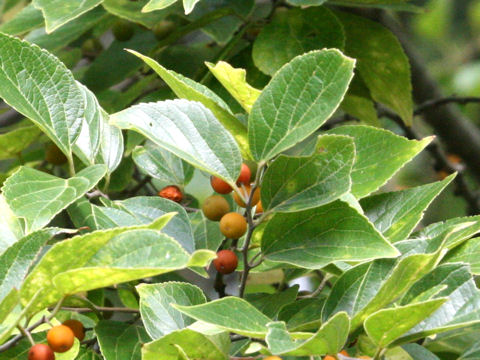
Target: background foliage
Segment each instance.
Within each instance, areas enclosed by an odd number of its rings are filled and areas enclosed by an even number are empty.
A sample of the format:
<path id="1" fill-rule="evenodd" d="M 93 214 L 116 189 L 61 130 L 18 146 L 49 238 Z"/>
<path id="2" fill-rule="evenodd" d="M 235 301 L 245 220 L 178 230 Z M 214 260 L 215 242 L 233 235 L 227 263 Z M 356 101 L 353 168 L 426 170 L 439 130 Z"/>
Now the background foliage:
<path id="1" fill-rule="evenodd" d="M 0 359 L 26 359 L 32 341 L 43 343 L 49 328 L 68 319 L 80 319 L 87 331 L 86 338 L 55 358 L 67 359 L 253 359 L 275 354 L 285 359 L 360 358 L 415 360 L 419 359 L 479 359 L 480 293 L 477 286 L 480 220 L 478 185 L 480 178 L 480 134 L 478 119 L 480 1 L 337 0 L 86 0 L 0 0 L 0 184 Z M 244 209 L 229 195 L 224 195 L 231 210 L 243 214 L 249 227 L 240 239 L 226 239 L 217 223 L 206 218 L 200 209 L 212 192 L 211 175 L 228 183 L 238 195 L 244 186 L 236 183 L 243 162 L 252 169 L 251 189 L 260 189 L 262 210 L 246 196 Z M 240 261 L 236 273 L 220 275 L 211 264 L 219 249 L 234 249 Z M 156 194 L 170 184 L 178 187 L 184 198 L 176 202 Z"/>

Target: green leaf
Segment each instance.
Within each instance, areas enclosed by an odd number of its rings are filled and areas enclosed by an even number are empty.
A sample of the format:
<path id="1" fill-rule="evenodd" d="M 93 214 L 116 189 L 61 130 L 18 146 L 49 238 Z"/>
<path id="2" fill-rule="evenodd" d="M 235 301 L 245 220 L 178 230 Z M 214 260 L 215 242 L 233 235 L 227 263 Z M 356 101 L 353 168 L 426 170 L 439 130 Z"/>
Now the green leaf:
<path id="1" fill-rule="evenodd" d="M 395 340 L 407 332 L 416 325 L 433 313 L 449 299 L 446 298 L 441 298 L 413 304 L 397 307 L 381 310 L 372 314 L 365 320 L 364 327 L 367 334 L 376 344 L 380 348 L 385 348 Z"/>
<path id="2" fill-rule="evenodd" d="M 339 198 L 350 191 L 351 183 L 350 175 L 355 157 L 355 147 L 352 139 L 345 136 L 324 135 L 319 137 L 314 154 L 308 157 L 288 157 L 281 154 L 268 168 L 263 179 L 261 193 L 263 209 L 281 212 L 295 212 L 312 208 L 327 204 Z"/>
<path id="3" fill-rule="evenodd" d="M 20 301 L 19 293 L 17 289 L 13 288 L 0 302 L 0 323 L 4 323 L 0 326 L 0 332 L 3 330 L 1 326 L 5 326 L 4 320 L 8 318 L 8 317 L 14 310 L 17 305 Z"/>
<path id="4" fill-rule="evenodd" d="M 188 216 L 184 208 L 180 205 L 172 201 L 159 197 L 135 197 L 120 201 L 115 201 L 114 206 L 131 214 L 135 220 L 135 224 L 148 224 L 168 213 L 177 212 L 176 216 L 164 227 L 162 231 L 173 238 L 189 253 L 193 253 L 195 246 L 191 227 Z"/>
<path id="5" fill-rule="evenodd" d="M 278 319 L 285 322 L 287 327 L 291 331 L 298 331 L 318 329 L 321 323 L 321 317 L 317 314 L 321 314 L 322 308 L 324 303 L 324 299 L 316 298 L 307 298 L 303 299 L 299 299 L 291 304 L 284 306 L 280 311 L 278 315 Z"/>
<path id="6" fill-rule="evenodd" d="M 468 349 L 478 343 L 478 332 L 480 329 L 480 323 L 474 323 L 474 324 L 465 326 L 460 329 L 455 329 L 438 334 L 434 337 L 427 338 L 424 342 L 424 345 L 431 351 L 436 353 L 449 352 L 457 354 L 461 354 Z M 407 345 L 403 345 L 404 348 Z"/>
<path id="7" fill-rule="evenodd" d="M 396 341 L 395 344 L 400 344 L 409 342 L 435 334 L 438 334 L 450 330 L 459 329 L 476 324 L 480 324 L 480 293 L 470 273 L 467 265 L 455 263 L 457 264 L 445 264 L 439 266 L 416 283 L 409 291 L 401 301 L 405 303 L 434 287 L 441 285 L 446 285 L 446 288 L 436 294 L 434 298 L 448 297 L 448 301 L 443 305 L 431 316 L 423 321 L 412 329 L 404 336 Z"/>
<path id="8" fill-rule="evenodd" d="M 150 0 L 142 9 L 141 11 L 145 13 L 157 10 L 161 10 L 168 7 L 178 1 L 176 0 Z"/>
<path id="9" fill-rule="evenodd" d="M 11 246 L 4 252 L 0 256 L 0 301 L 6 298 L 14 288 L 18 288 L 22 283 L 28 271 L 38 255 L 44 244 L 58 232 L 58 229 L 45 229 L 33 233 L 23 238 Z"/>
<path id="10" fill-rule="evenodd" d="M 265 88 L 253 106 L 248 121 L 248 133 L 250 149 L 255 160 L 260 161 L 268 160 L 306 138 L 321 126 L 331 115 L 336 109 L 342 100 L 353 74 L 354 60 L 346 57 L 337 50 L 315 51 L 296 57 L 279 71 Z"/>
<path id="11" fill-rule="evenodd" d="M 420 221 L 426 209 L 431 203 L 456 176 L 452 175 L 441 181 L 405 190 L 374 195 L 363 199 L 360 203 L 366 215 L 375 226 L 389 241 L 394 242 L 407 239 L 410 234 Z"/>
<path id="12" fill-rule="evenodd" d="M 136 325 L 130 325 L 124 322 L 114 321 L 109 321 L 101 320 L 95 327 L 95 333 L 97 336 L 101 352 L 105 360 L 129 359 L 134 360 L 141 360 L 141 348 L 143 343 L 151 341 L 144 328 Z"/>
<path id="13" fill-rule="evenodd" d="M 44 23 L 44 19 L 41 11 L 35 7 L 31 2 L 21 10 L 11 19 L 3 23 L 0 27 L 0 31 L 6 34 L 13 35 L 18 35 L 26 33 L 36 28 L 41 27 Z"/>
<path id="14" fill-rule="evenodd" d="M 103 117 L 103 112 L 94 94 L 79 82 L 77 83 L 84 97 L 85 109 L 85 115 L 82 121 L 82 125 L 80 134 L 73 148 L 74 153 L 87 165 L 91 165 L 95 163 L 95 158 L 100 146 L 100 139 L 102 131 L 103 122 L 107 121 Z"/>
<path id="15" fill-rule="evenodd" d="M 294 356 L 309 356 L 331 354 L 337 354 L 343 347 L 348 337 L 349 329 L 349 316 L 344 312 L 338 313 L 322 326 L 315 334 L 307 333 L 296 333 L 290 334 L 286 331 L 285 324 L 281 322 L 271 323 L 267 325 L 269 329 L 266 339 L 268 346 L 272 353 L 277 354 L 284 354 Z"/>
<path id="16" fill-rule="evenodd" d="M 362 121 L 368 125 L 375 126 L 379 126 L 379 123 L 374 103 L 369 99 L 355 95 L 347 94 L 344 99 L 341 106 L 345 112 Z"/>
<path id="17" fill-rule="evenodd" d="M 132 153 L 132 157 L 136 165 L 150 176 L 169 184 L 174 184 L 182 186 L 188 183 L 191 179 L 193 175 L 193 167 L 189 164 L 183 161 L 172 153 L 157 146 L 153 143 L 149 141 L 145 146 L 137 146 Z"/>
<path id="18" fill-rule="evenodd" d="M 31 168 L 23 167 L 18 171 L 6 180 L 2 188 L 5 199 L 16 216 L 24 218 L 25 222 L 25 231 L 27 234 L 41 228 L 49 223 L 53 218 L 57 214 L 83 195 L 89 190 L 94 187 L 105 174 L 106 168 L 102 165 L 94 165 L 81 171 L 74 177 L 67 179 L 63 179 Z"/>
<path id="19" fill-rule="evenodd" d="M 108 116 L 102 109 L 102 120 L 100 122 L 101 130 L 100 147 L 94 161 L 107 165 L 109 175 L 119 166 L 122 159 L 124 147 L 124 142 L 122 133 L 120 129 L 109 124 L 107 120 Z"/>
<path id="20" fill-rule="evenodd" d="M 217 120 L 211 112 L 200 103 L 184 100 L 169 100 L 161 102 L 136 105 L 111 116 L 111 122 L 123 129 L 135 130 L 148 138 L 157 144 L 198 168 L 222 179 L 233 185 L 238 177 L 241 165 L 241 156 L 237 145 L 234 139 Z"/>
<path id="21" fill-rule="evenodd" d="M 154 35 L 151 31 L 136 31 L 132 38 L 126 42 L 117 41 L 113 41 L 108 48 L 100 53 L 86 70 L 80 81 L 91 90 L 98 94 L 100 91 L 109 89 L 110 87 L 123 81 L 127 78 L 135 74 L 142 65 L 142 61 L 126 52 L 124 48 L 134 49 L 140 52 L 149 52 L 155 47 L 156 43 Z M 137 4 L 138 2 L 133 2 L 126 0 L 130 4 Z M 115 67 L 115 71 L 110 70 Z"/>
<path id="22" fill-rule="evenodd" d="M 195 6 L 200 0 L 183 0 L 183 5 L 185 10 L 185 14 L 187 15 L 192 12 Z"/>
<path id="23" fill-rule="evenodd" d="M 156 24 L 164 19 L 168 15 L 173 12 L 171 9 L 152 12 L 150 13 L 141 13 L 142 9 L 149 0 L 130 1 L 132 0 L 104 0 L 102 3 L 103 7 L 109 12 L 116 16 L 142 25 L 148 28 L 152 28 Z"/>
<path id="24" fill-rule="evenodd" d="M 476 237 L 465 242 L 461 245 L 452 251 L 448 253 L 444 260 L 446 262 L 459 262 L 466 263 L 470 265 L 471 271 L 474 275 L 480 275 L 480 238 Z"/>
<path id="25" fill-rule="evenodd" d="M 46 25 L 46 29 L 49 34 L 58 28 L 83 14 L 88 11 L 99 5 L 104 0 L 73 0 L 66 2 L 62 0 L 33 0 L 33 5 L 37 8 L 41 10 L 44 16 Z"/>
<path id="26" fill-rule="evenodd" d="M 264 338 L 267 332 L 266 324 L 272 321 L 266 316 L 246 301 L 237 297 L 225 297 L 204 304 L 192 306 L 184 306 L 173 304 L 171 305 L 181 312 L 195 319 L 241 335 L 252 337 Z M 240 314 L 243 316 L 238 316 Z"/>
<path id="27" fill-rule="evenodd" d="M 82 199 L 70 206 L 68 210 L 74 223 L 77 228 L 87 226 L 92 230 L 99 230 L 138 225 L 145 225 L 150 223 L 162 216 L 171 212 L 175 212 L 178 214 L 164 227 L 163 232 L 178 241 L 188 253 L 193 253 L 195 246 L 191 226 L 185 209 L 180 205 L 169 200 L 158 197 L 134 197 L 123 201 L 117 201 L 109 203 L 109 206 L 103 207 L 89 203 L 86 199 Z"/>
<path id="28" fill-rule="evenodd" d="M 225 237 L 221 232 L 217 222 L 211 221 L 206 218 L 201 211 L 189 213 L 189 217 L 192 228 L 195 244 L 195 249 L 208 249 L 213 251 L 217 251 Z"/>
<path id="29" fill-rule="evenodd" d="M 15 129 L 3 134 L 0 134 L 0 160 L 12 158 L 16 157 L 23 150 L 28 147 L 31 143 L 37 139 L 41 133 L 40 129 L 35 126 L 28 126 Z"/>
<path id="30" fill-rule="evenodd" d="M 254 8 L 255 2 L 254 0 L 245 0 L 241 1 L 235 0 L 217 0 L 213 1 L 201 1 L 197 3 L 195 10 L 190 15 L 190 17 L 194 22 L 206 16 L 217 10 L 222 11 L 233 10 L 234 15 L 224 16 L 221 18 L 202 27 L 202 30 L 215 41 L 221 45 L 226 44 L 232 39 L 234 35 L 244 22 L 242 19 L 246 19 L 251 15 Z"/>
<path id="31" fill-rule="evenodd" d="M 60 52 L 60 50 L 77 39 L 102 20 L 104 20 L 109 16 L 104 9 L 100 7 L 96 7 L 96 8 L 84 14 L 70 22 L 55 30 L 54 32 L 48 33 L 44 27 L 34 30 L 27 35 L 24 39 L 30 42 L 36 44 L 42 48 L 52 52 Z"/>
<path id="32" fill-rule="evenodd" d="M 327 205 L 309 210 L 294 213 L 276 214 L 267 224 L 262 239 L 262 251 L 267 260 L 286 263 L 305 268 L 314 269 L 319 269 L 333 262 L 344 260 L 355 261 L 366 260 L 383 257 L 395 257 L 399 255 L 398 251 L 383 238 L 366 218 L 344 202 L 337 201 Z"/>
<path id="33" fill-rule="evenodd" d="M 173 308 L 171 304 L 187 305 L 188 306 L 206 303 L 206 299 L 201 289 L 189 283 L 173 282 L 154 284 L 148 285 L 142 284 L 136 287 L 140 297 L 140 309 L 143 322 L 148 333 L 152 339 L 158 339 L 165 335 L 184 328 L 195 322 L 192 319 Z"/>
<path id="34" fill-rule="evenodd" d="M 101 356 L 96 352 L 93 350 L 89 350 L 82 347 L 81 347 L 77 358 L 75 359 L 78 360 L 102 360 Z"/>
<path id="35" fill-rule="evenodd" d="M 313 7 L 306 9 L 293 9 L 276 13 L 271 22 L 264 26 L 262 30 L 255 40 L 252 52 L 252 57 L 255 64 L 261 71 L 268 75 L 273 75 L 285 64 L 292 60 L 295 56 L 300 55 L 315 49 L 332 48 L 343 50 L 345 41 L 345 36 L 342 25 L 337 18 L 331 11 L 324 7 Z"/>
<path id="36" fill-rule="evenodd" d="M 446 244 L 447 248 L 452 249 L 461 244 L 474 235 L 480 232 L 480 215 L 478 216 L 454 218 L 445 221 L 432 224 L 413 234 L 414 237 L 432 239 L 442 235 L 448 234 L 453 230 L 463 225 L 469 225 L 449 236 Z"/>
<path id="37" fill-rule="evenodd" d="M 24 225 L 21 219 L 16 217 L 12 211 L 7 203 L 3 194 L 0 194 L 0 232 L 2 235 L 0 238 L 0 254 L 4 252 L 8 247 L 12 245 L 18 240 L 24 236 Z"/>
<path id="38" fill-rule="evenodd" d="M 141 59 L 153 69 L 167 84 L 178 97 L 192 101 L 197 101 L 201 103 L 210 110 L 220 123 L 232 134 L 240 148 L 244 158 L 250 158 L 248 144 L 246 128 L 243 123 L 234 116 L 226 103 L 217 95 L 207 87 L 171 70 L 168 70 L 154 60 L 135 51 L 130 50 L 128 51 Z"/>
<path id="39" fill-rule="evenodd" d="M 228 63 L 220 60 L 216 65 L 208 62 L 206 64 L 209 69 L 217 79 L 245 110 L 249 114 L 253 105 L 261 93 L 261 91 L 249 85 L 246 79 L 246 72 L 244 69 L 234 68 Z"/>
<path id="40" fill-rule="evenodd" d="M 299 286 L 295 285 L 287 289 L 287 290 L 273 294 L 261 293 L 250 294 L 246 296 L 246 300 L 250 302 L 254 306 L 263 313 L 270 318 L 275 318 L 280 310 L 286 305 L 292 303 L 296 300 L 297 295 Z"/>
<path id="41" fill-rule="evenodd" d="M 187 328 L 182 330 L 175 331 L 153 342 L 144 345 L 142 349 L 142 360 L 156 360 L 160 359 L 165 360 L 194 359 L 223 360 L 228 360 L 228 350 L 230 343 L 228 333 L 224 332 L 211 335 L 206 335 L 196 331 Z"/>
<path id="42" fill-rule="evenodd" d="M 68 207 L 68 211 L 71 219 L 76 227 L 78 228 L 87 226 L 89 229 L 94 230 L 108 229 L 118 227 L 139 225 L 134 217 L 130 214 L 122 210 L 115 208 L 99 206 L 91 203 L 85 198 L 81 198 L 76 202 Z"/>
<path id="43" fill-rule="evenodd" d="M 19 311 L 12 311 L 9 315 L 5 322 L 0 329 L 0 344 L 3 344 L 10 336 L 19 323 L 23 320 L 26 315 L 30 311 L 35 307 L 37 299 L 39 298 L 40 292 L 38 291 L 31 297 L 30 301 L 26 302 L 21 310 L 17 308 Z"/>
<path id="44" fill-rule="evenodd" d="M 477 360 L 480 356 L 480 344 L 477 343 L 463 353 L 458 360 Z"/>
<path id="45" fill-rule="evenodd" d="M 428 137 L 421 140 L 409 140 L 386 130 L 367 126 L 352 125 L 338 127 L 329 131 L 331 133 L 350 136 L 354 138 L 356 153 L 356 161 L 353 167 L 352 176 L 353 185 L 352 192 L 358 199 L 366 196 L 379 188 L 384 184 L 401 168 L 427 146 L 434 138 Z M 388 146 L 388 151 L 383 150 Z"/>
<path id="46" fill-rule="evenodd" d="M 71 158 L 71 148 L 80 133 L 82 118 L 84 111 L 84 102 L 82 94 L 69 70 L 54 56 L 27 42 L 0 33 L 0 45 L 3 55 L 0 59 L 0 95 L 9 105 L 39 126 L 62 151 L 66 156 Z"/>
<path id="47" fill-rule="evenodd" d="M 396 37 L 386 28 L 379 24 L 365 18 L 342 12 L 336 12 L 344 27 L 346 35 L 345 53 L 358 60 L 357 68 L 360 75 L 369 89 L 371 95 L 374 100 L 389 107 L 400 115 L 406 125 L 411 126 L 413 113 L 412 89 L 409 61 Z"/>
<path id="48" fill-rule="evenodd" d="M 56 302 L 65 294 L 72 294 L 122 282 L 150 276 L 185 267 L 189 260 L 189 256 L 176 241 L 159 231 L 164 227 L 174 214 L 168 214 L 147 225 L 124 227 L 118 227 L 114 229 L 93 232 L 85 235 L 80 235 L 55 244 L 43 257 L 26 279 L 21 289 L 21 297 L 23 305 L 29 301 L 37 291 L 41 291 L 40 297 L 35 304 L 35 309 L 41 309 Z"/>
<path id="49" fill-rule="evenodd" d="M 407 352 L 410 357 L 411 357 L 411 360 L 440 360 L 436 355 L 429 351 L 424 347 L 418 344 L 414 343 L 411 344 L 407 344 L 402 346 L 402 349 Z"/>
<path id="50" fill-rule="evenodd" d="M 418 250 L 425 250 L 415 248 L 421 241 L 415 240 L 411 241 L 399 242 L 395 244 L 403 254 L 400 259 L 381 259 L 368 263 L 358 265 L 344 272 L 334 285 L 324 306 L 321 319 L 325 320 L 339 311 L 346 311 L 352 319 L 351 326 L 352 332 L 359 327 L 369 315 L 383 308 L 402 296 L 414 283 L 434 268 L 443 254 L 442 247 L 438 246 L 429 253 L 417 253 Z"/>

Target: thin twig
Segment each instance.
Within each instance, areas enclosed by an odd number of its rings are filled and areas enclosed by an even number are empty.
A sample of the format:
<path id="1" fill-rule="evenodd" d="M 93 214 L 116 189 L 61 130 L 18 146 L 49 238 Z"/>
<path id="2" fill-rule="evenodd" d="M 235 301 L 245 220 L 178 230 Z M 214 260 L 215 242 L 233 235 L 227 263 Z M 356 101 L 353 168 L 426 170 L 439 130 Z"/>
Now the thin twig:
<path id="1" fill-rule="evenodd" d="M 122 307 L 103 307 L 95 306 L 95 309 L 89 308 L 62 307 L 61 310 L 76 312 L 80 313 L 93 312 L 97 311 L 100 312 L 117 312 L 134 313 L 138 313 L 139 311 L 138 309 Z"/>
<path id="2" fill-rule="evenodd" d="M 226 296 L 225 290 L 226 288 L 226 286 L 223 280 L 223 274 L 222 274 L 219 272 L 217 272 L 215 279 L 214 288 L 217 293 L 218 293 L 220 299 Z"/>
<path id="3" fill-rule="evenodd" d="M 152 180 L 152 177 L 148 175 L 143 178 L 143 179 L 139 181 L 137 185 L 135 186 L 130 190 L 129 191 L 129 195 L 130 197 L 136 195 L 139 190 L 141 189 L 148 183 Z"/>
<path id="4" fill-rule="evenodd" d="M 35 344 L 35 342 L 31 335 L 29 331 L 24 328 L 19 324 L 18 323 L 17 327 L 19 330 L 22 335 L 23 333 L 23 336 L 27 337 L 27 338 L 32 346 L 36 345 Z"/>
<path id="5" fill-rule="evenodd" d="M 433 99 L 425 102 L 419 105 L 413 114 L 418 115 L 429 109 L 440 106 L 445 105 L 452 103 L 463 104 L 463 105 L 471 103 L 480 103 L 480 97 L 466 96 L 468 97 L 448 96 L 450 97 L 445 97 L 437 99 Z"/>
<path id="6" fill-rule="evenodd" d="M 163 49 L 179 40 L 186 35 L 207 25 L 221 18 L 232 15 L 237 16 L 236 12 L 231 8 L 221 8 L 207 14 L 195 21 L 184 26 L 173 32 L 167 37 L 158 43 L 155 48 L 150 51 L 150 57 L 155 58 L 161 53 Z"/>
<path id="7" fill-rule="evenodd" d="M 109 196 L 101 191 L 97 189 L 96 190 L 89 192 L 88 192 L 84 195 L 89 199 L 95 198 L 98 197 L 103 197 L 107 199 L 109 199 Z"/>
<path id="8" fill-rule="evenodd" d="M 247 219 L 248 227 L 247 233 L 244 245 L 242 249 L 242 255 L 243 259 L 244 269 L 242 273 L 239 291 L 239 297 L 243 298 L 249 272 L 252 267 L 248 260 L 248 252 L 253 232 L 258 224 L 253 221 L 252 209 L 252 205 L 253 195 L 259 185 L 266 163 L 259 163 L 258 168 L 255 180 L 252 186 L 251 185 L 250 193 L 246 202 L 246 209 L 245 214 Z"/>
<path id="9" fill-rule="evenodd" d="M 18 334 L 8 341 L 1 345 L 0 346 L 0 353 L 5 351 L 16 345 L 24 336 L 23 334 Z M 44 316 L 39 320 L 35 323 L 26 329 L 26 331 L 30 332 L 39 326 L 45 323 L 46 321 L 46 317 Z"/>

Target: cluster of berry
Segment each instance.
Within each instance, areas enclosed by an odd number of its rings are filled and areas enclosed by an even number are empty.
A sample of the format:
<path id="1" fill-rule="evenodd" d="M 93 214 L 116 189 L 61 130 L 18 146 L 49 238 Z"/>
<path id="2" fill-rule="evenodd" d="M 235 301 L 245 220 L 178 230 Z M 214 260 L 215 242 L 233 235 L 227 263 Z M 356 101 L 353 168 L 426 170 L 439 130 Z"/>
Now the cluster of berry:
<path id="1" fill-rule="evenodd" d="M 55 326 L 50 329 L 47 334 L 47 340 L 48 344 L 36 344 L 31 347 L 28 354 L 28 360 L 55 360 L 55 353 L 64 353 L 71 349 L 74 343 L 74 339 L 76 336 L 80 342 L 85 338 L 85 330 L 83 325 L 80 321 L 71 319 L 66 321 L 61 325 Z"/>
<path id="2" fill-rule="evenodd" d="M 232 187 L 222 179 L 212 176 L 210 181 L 213 189 L 217 194 L 212 195 L 205 200 L 202 207 L 202 211 L 206 218 L 213 221 L 219 221 L 220 231 L 227 239 L 239 239 L 246 233 L 248 226 L 246 218 L 241 214 L 230 210 L 230 205 L 226 198 L 221 195 L 227 195 L 233 192 L 233 199 L 241 207 L 246 208 L 247 204 L 251 207 L 255 207 L 256 214 L 263 212 L 263 210 L 260 199 L 260 188 L 257 187 L 252 189 L 251 179 L 252 173 L 248 165 L 242 164 L 241 171 L 236 183 L 239 189 L 234 192 Z M 238 262 L 237 254 L 230 250 L 222 250 L 217 253 L 217 257 L 213 263 L 218 272 L 225 274 L 232 273 L 237 268 Z M 170 185 L 163 188 L 158 194 L 160 196 L 176 202 L 182 202 L 183 196 L 181 191 L 176 185 Z"/>

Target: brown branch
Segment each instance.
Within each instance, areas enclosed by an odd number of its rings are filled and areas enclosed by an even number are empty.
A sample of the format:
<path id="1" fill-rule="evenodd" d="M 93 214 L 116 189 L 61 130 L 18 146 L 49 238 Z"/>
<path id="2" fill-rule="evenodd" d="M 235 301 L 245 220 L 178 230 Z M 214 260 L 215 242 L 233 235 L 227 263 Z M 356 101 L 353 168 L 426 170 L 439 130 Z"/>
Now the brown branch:
<path id="1" fill-rule="evenodd" d="M 138 313 L 139 311 L 138 309 L 122 307 L 102 307 L 96 306 L 95 309 L 89 308 L 62 307 L 61 310 L 76 312 L 80 313 L 93 312 L 97 311 L 98 312 L 117 312 L 134 313 Z"/>
<path id="2" fill-rule="evenodd" d="M 442 98 L 429 100 L 419 105 L 416 109 L 414 113 L 415 115 L 419 115 L 424 112 L 432 108 L 441 106 L 453 103 L 464 105 L 471 103 L 480 103 L 480 97 L 464 97 L 451 96 Z"/>
<path id="3" fill-rule="evenodd" d="M 242 253 L 244 269 L 242 273 L 239 291 L 239 297 L 243 298 L 249 271 L 254 267 L 248 260 L 248 252 L 252 236 L 255 229 L 258 225 L 261 220 L 259 220 L 256 224 L 253 219 L 252 208 L 252 203 L 253 195 L 258 187 L 261 181 L 262 176 L 266 165 L 263 163 L 259 164 L 255 180 L 251 187 L 250 192 L 248 198 L 246 202 L 246 208 L 245 215 L 247 219 L 248 227 L 247 233 L 243 247 L 241 250 Z"/>
<path id="4" fill-rule="evenodd" d="M 217 271 L 217 273 L 215 279 L 214 288 L 217 293 L 218 293 L 220 299 L 226 296 L 226 291 L 225 293 L 226 285 L 223 280 L 223 274 Z"/>

